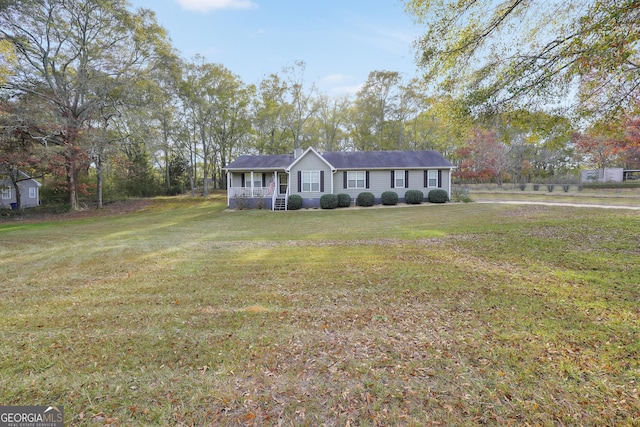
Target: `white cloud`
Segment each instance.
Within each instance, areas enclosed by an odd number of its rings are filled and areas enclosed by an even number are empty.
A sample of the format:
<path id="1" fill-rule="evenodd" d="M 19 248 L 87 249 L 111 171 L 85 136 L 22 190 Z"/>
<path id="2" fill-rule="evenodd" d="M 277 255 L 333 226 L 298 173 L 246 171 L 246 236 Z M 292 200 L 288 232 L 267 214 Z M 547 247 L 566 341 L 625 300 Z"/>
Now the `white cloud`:
<path id="1" fill-rule="evenodd" d="M 320 78 L 318 84 L 321 90 L 333 97 L 339 97 L 345 95 L 355 95 L 361 88 L 363 84 L 357 84 L 354 76 L 347 74 L 333 73 Z"/>
<path id="2" fill-rule="evenodd" d="M 213 10 L 228 9 L 250 9 L 258 7 L 257 3 L 250 0 L 177 0 L 178 3 L 185 9 L 193 11 L 206 13 Z"/>
<path id="3" fill-rule="evenodd" d="M 354 77 L 346 74 L 330 74 L 320 79 L 320 84 L 332 85 L 336 85 L 345 83 L 346 82 L 353 81 Z"/>

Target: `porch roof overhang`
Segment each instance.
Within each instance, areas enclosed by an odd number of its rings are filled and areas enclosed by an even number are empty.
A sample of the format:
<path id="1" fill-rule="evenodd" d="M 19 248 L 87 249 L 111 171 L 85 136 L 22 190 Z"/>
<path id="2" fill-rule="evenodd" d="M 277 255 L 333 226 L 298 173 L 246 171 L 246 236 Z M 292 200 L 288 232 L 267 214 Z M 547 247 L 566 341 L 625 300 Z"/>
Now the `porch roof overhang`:
<path id="1" fill-rule="evenodd" d="M 244 155 L 240 156 L 235 160 L 227 165 L 223 170 L 228 171 L 258 171 L 265 172 L 284 171 L 294 160 L 293 155 L 284 154 L 286 155 L 264 155 L 258 156 Z"/>
<path id="2" fill-rule="evenodd" d="M 230 168 L 227 167 L 222 169 L 229 172 L 282 172 L 286 172 L 285 168 L 234 168 Z"/>

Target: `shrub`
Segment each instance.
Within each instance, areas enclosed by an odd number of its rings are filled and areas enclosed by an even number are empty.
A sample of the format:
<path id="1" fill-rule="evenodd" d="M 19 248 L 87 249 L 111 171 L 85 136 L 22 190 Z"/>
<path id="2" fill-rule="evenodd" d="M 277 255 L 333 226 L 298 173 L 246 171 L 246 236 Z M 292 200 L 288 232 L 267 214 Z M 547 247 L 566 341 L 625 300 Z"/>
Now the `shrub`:
<path id="1" fill-rule="evenodd" d="M 464 203 L 468 203 L 473 201 L 469 195 L 469 191 L 465 188 L 456 186 L 451 189 L 451 195 L 450 200 L 453 202 L 460 203 L 460 202 Z"/>
<path id="2" fill-rule="evenodd" d="M 396 205 L 398 202 L 398 195 L 396 192 L 390 191 L 384 191 L 381 196 L 381 200 L 383 205 Z"/>
<path id="3" fill-rule="evenodd" d="M 626 181 L 622 182 L 598 182 L 588 183 L 586 182 L 582 184 L 582 188 L 589 189 L 612 189 L 635 188 L 640 188 L 640 182 L 630 181 Z"/>
<path id="4" fill-rule="evenodd" d="M 239 210 L 247 209 L 249 205 L 248 198 L 243 196 L 235 195 L 234 198 L 235 204 L 235 208 Z"/>
<path id="5" fill-rule="evenodd" d="M 349 207 L 351 204 L 351 196 L 345 193 L 341 193 L 337 195 L 338 203 L 338 207 Z"/>
<path id="6" fill-rule="evenodd" d="M 405 194 L 405 202 L 408 204 L 421 204 L 424 199 L 424 195 L 422 191 L 418 190 L 408 190 Z"/>
<path id="7" fill-rule="evenodd" d="M 375 197 L 372 193 L 368 192 L 363 192 L 357 195 L 357 202 L 358 206 L 369 207 L 369 206 L 373 206 L 375 202 Z"/>
<path id="8" fill-rule="evenodd" d="M 255 208 L 260 209 L 266 209 L 267 207 L 267 199 L 263 197 L 260 197 L 256 199 L 255 204 Z"/>
<path id="9" fill-rule="evenodd" d="M 338 199 L 337 195 L 331 194 L 323 194 L 320 199 L 320 207 L 323 209 L 334 209 L 338 207 Z"/>
<path id="10" fill-rule="evenodd" d="M 303 204 L 303 200 L 301 196 L 297 195 L 291 195 L 288 197 L 287 204 L 287 209 L 290 210 L 300 210 Z"/>
<path id="11" fill-rule="evenodd" d="M 445 203 L 449 200 L 448 195 L 446 191 L 441 189 L 435 189 L 428 192 L 427 200 L 431 203 Z"/>

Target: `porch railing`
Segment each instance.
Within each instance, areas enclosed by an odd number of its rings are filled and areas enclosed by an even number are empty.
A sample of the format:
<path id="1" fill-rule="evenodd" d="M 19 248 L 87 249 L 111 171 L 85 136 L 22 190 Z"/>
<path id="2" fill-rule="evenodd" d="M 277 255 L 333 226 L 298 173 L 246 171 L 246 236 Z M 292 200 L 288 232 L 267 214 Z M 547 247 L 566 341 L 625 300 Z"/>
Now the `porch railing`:
<path id="1" fill-rule="evenodd" d="M 285 194 L 280 194 L 276 191 L 272 191 L 272 210 L 274 210 L 276 205 L 276 199 L 279 197 L 284 197 L 285 201 L 285 210 L 287 210 L 287 202 L 289 194 L 289 188 L 287 187 Z"/>
<path id="2" fill-rule="evenodd" d="M 229 197 L 236 197 L 261 198 L 268 198 L 273 196 L 274 192 L 272 187 L 229 187 Z"/>

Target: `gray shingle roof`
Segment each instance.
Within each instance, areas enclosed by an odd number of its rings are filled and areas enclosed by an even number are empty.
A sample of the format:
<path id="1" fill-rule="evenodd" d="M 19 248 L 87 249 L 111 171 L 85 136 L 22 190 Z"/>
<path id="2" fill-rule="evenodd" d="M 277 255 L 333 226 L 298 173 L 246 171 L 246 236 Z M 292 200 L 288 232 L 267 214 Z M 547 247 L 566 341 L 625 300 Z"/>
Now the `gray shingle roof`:
<path id="1" fill-rule="evenodd" d="M 295 160 L 293 154 L 287 154 L 285 155 L 244 155 L 240 156 L 235 160 L 227 165 L 225 169 L 251 170 L 262 169 L 268 169 L 272 170 L 276 169 L 284 169 L 290 165 Z"/>
<path id="2" fill-rule="evenodd" d="M 454 166 L 440 154 L 432 150 L 425 150 L 421 151 L 377 151 L 343 152 L 327 152 L 320 155 L 336 169 L 404 169 L 434 167 L 449 168 Z M 274 170 L 285 169 L 295 161 L 294 155 L 260 155 L 254 156 L 242 155 L 225 167 L 230 170 Z"/>
<path id="3" fill-rule="evenodd" d="M 452 164 L 436 151 L 428 150 L 422 151 L 372 151 L 350 152 L 327 152 L 323 154 L 324 158 L 337 169 L 347 169 L 351 168 L 360 169 L 397 169 L 414 168 L 437 167 L 452 167 Z"/>

